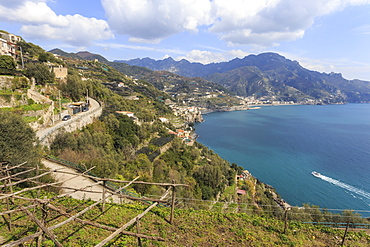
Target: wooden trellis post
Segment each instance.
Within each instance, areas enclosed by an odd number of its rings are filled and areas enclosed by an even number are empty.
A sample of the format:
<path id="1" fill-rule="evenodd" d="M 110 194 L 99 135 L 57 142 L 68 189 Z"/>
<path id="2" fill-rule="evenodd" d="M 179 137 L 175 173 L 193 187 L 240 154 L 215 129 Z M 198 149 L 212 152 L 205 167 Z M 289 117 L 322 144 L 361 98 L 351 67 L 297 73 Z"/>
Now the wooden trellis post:
<path id="1" fill-rule="evenodd" d="M 105 200 L 106 186 L 106 181 L 103 181 L 103 186 L 102 201 L 103 199 L 102 204 L 102 212 L 106 211 L 105 210 Z"/>
<path id="2" fill-rule="evenodd" d="M 47 203 L 43 203 L 41 208 L 42 210 L 42 216 L 41 223 L 45 225 L 46 228 L 46 225 L 48 213 Z M 44 235 L 46 234 L 43 234 L 39 236 L 37 242 L 37 246 L 40 247 L 42 246 L 42 242 L 44 238 Z"/>
<path id="3" fill-rule="evenodd" d="M 141 218 L 147 213 L 154 207 L 159 203 L 155 202 L 145 210 L 145 211 L 138 215 L 120 228 L 118 229 L 113 233 L 105 239 L 95 246 L 96 247 L 101 247 L 103 246 L 110 241 L 115 237 L 120 234 L 123 230 L 135 223 L 137 220 Z M 165 199 L 169 193 L 170 191 L 170 189 L 168 189 L 162 196 L 160 199 L 161 200 Z M 118 189 L 117 193 L 119 191 Z"/>
<path id="4" fill-rule="evenodd" d="M 39 179 L 38 175 L 39 177 L 39 166 L 40 165 L 36 164 L 36 175 L 37 177 L 36 181 L 39 182 L 40 182 Z M 38 189 L 37 192 L 37 197 L 41 196 L 40 195 L 40 189 Z"/>
<path id="5" fill-rule="evenodd" d="M 288 216 L 288 212 L 290 209 L 290 207 L 286 208 L 285 207 L 284 218 L 284 229 L 283 234 L 285 234 L 287 230 L 288 226 L 288 220 L 287 222 Z"/>
<path id="6" fill-rule="evenodd" d="M 177 187 L 173 186 L 172 187 L 172 194 L 171 209 L 170 224 L 173 224 L 174 215 L 175 201 L 175 188 Z M 174 179 L 173 181 L 172 181 L 174 185 L 175 183 Z"/>
<path id="7" fill-rule="evenodd" d="M 345 232 L 343 236 L 341 246 L 344 246 L 345 239 L 347 234 L 350 222 L 348 220 L 346 227 Z"/>
<path id="8" fill-rule="evenodd" d="M 29 191 L 36 190 L 49 186 L 63 188 L 67 188 L 76 191 L 85 191 L 85 188 L 77 189 L 60 186 L 59 184 L 72 179 L 76 177 L 77 175 L 59 182 L 44 184 L 38 181 L 38 178 L 47 174 L 58 171 L 59 170 L 47 171 L 40 175 L 40 171 L 44 169 L 35 168 L 17 173 L 10 176 L 11 170 L 18 166 L 12 166 L 9 170 L 4 167 L 0 171 L 4 177 L 0 179 L 4 184 L 0 186 L 0 191 L 3 187 L 4 194 L 0 195 L 0 199 L 7 199 L 9 209 L 5 212 L 0 213 L 3 216 L 8 215 L 4 220 L 9 224 L 7 219 L 11 213 L 22 211 L 28 215 L 28 216 L 39 228 L 35 233 L 2 246 L 13 247 L 21 245 L 26 242 L 33 240 L 37 247 L 41 246 L 45 238 L 52 240 L 55 246 L 63 246 L 52 231 L 74 220 L 81 223 L 108 230 L 114 232 L 110 236 L 96 246 L 102 246 L 119 234 L 123 234 L 138 238 L 138 245 L 142 246 L 142 239 L 147 239 L 159 241 L 165 241 L 160 237 L 149 236 L 140 233 L 140 219 L 154 207 L 160 203 L 168 204 L 167 198 L 170 194 L 172 189 L 172 197 L 170 223 L 174 222 L 174 210 L 176 198 L 176 186 L 189 186 L 184 184 L 175 184 L 174 180 L 170 183 L 154 183 L 139 181 L 135 182 L 139 177 L 131 181 L 116 181 L 119 182 L 128 183 L 127 185 L 108 193 L 108 189 L 107 185 L 108 179 L 100 179 L 104 185 L 102 198 L 88 207 L 74 215 L 69 214 L 63 210 L 52 205 L 50 201 L 66 196 L 72 192 L 65 193 L 54 197 L 50 199 L 38 199 L 19 196 L 19 194 Z M 101 203 L 104 212 L 105 208 L 106 199 L 111 197 L 116 194 L 121 198 L 129 198 L 137 200 L 150 201 L 155 202 L 142 213 L 118 229 L 113 227 L 107 226 L 86 220 L 79 219 L 80 216 Z M 165 186 L 167 187 L 165 192 L 160 199 L 143 198 L 132 198 L 123 194 L 121 190 L 134 183 L 141 184 Z M 48 213 L 47 209 L 51 209 L 69 218 L 55 225 L 48 227 L 47 224 Z M 13 192 L 12 186 L 25 181 L 32 181 L 38 185 L 30 188 L 26 188 L 18 191 Z M 11 178 L 31 171 L 36 169 L 36 175 L 31 178 L 23 179 L 18 178 L 14 180 Z M 11 209 L 11 204 L 13 199 L 17 205 L 19 200 L 32 201 L 33 205 L 18 205 L 17 209 Z M 126 228 L 137 222 L 137 233 L 125 231 Z M 38 218 L 36 216 L 39 210 L 32 213 L 28 210 L 36 207 L 42 210 L 42 216 Z M 92 191 L 95 193 L 102 193 L 98 191 Z M 75 175 L 75 173 L 68 173 Z M 101 182 L 97 182 L 99 185 Z"/>
<path id="9" fill-rule="evenodd" d="M 22 206 L 19 207 L 41 228 L 42 232 L 42 234 L 45 234 L 54 242 L 55 246 L 60 247 L 62 247 L 62 244 L 60 243 L 59 242 L 54 234 L 39 220 L 29 211 Z"/>
<path id="10" fill-rule="evenodd" d="M 11 194 L 13 194 L 13 189 L 11 183 L 10 174 L 8 168 L 8 164 L 6 167 L 6 176 L 10 178 L 6 180 L 5 181 L 5 187 L 4 189 L 6 194 L 7 188 L 7 184 L 10 184 L 9 189 Z M 8 227 L 11 232 L 12 228 L 12 217 L 10 213 L 8 216 L 8 220 L 6 220 L 8 224 Z M 6 200 L 7 206 L 7 210 L 10 210 L 10 203 L 11 201 L 14 205 L 14 201 L 12 197 L 10 198 L 7 197 Z M 4 215 L 4 219 L 6 219 L 5 217 Z"/>
<path id="11" fill-rule="evenodd" d="M 136 221 L 137 230 L 137 234 L 140 234 L 140 221 L 139 217 Z M 138 237 L 138 246 L 141 247 L 142 247 L 142 244 L 141 239 L 142 238 Z"/>

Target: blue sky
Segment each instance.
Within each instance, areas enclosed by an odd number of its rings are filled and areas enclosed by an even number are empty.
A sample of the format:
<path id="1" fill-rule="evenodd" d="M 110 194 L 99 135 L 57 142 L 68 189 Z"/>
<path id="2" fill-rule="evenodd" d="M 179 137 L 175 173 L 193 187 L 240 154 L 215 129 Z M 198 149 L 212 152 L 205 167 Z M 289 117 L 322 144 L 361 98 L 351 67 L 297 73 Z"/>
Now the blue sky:
<path id="1" fill-rule="evenodd" d="M 85 50 L 102 55 L 112 61 L 148 57 L 160 59 L 170 56 L 176 60 L 184 58 L 194 62 L 208 63 L 226 61 L 238 57 L 265 52 L 276 52 L 289 59 L 298 61 L 301 65 L 309 69 L 327 73 L 331 72 L 342 73 L 346 79 L 355 79 L 370 80 L 370 0 L 191 0 L 0 0 L 0 29 L 22 36 L 27 41 L 39 45 L 47 51 L 57 47 L 68 52 L 75 52 Z"/>

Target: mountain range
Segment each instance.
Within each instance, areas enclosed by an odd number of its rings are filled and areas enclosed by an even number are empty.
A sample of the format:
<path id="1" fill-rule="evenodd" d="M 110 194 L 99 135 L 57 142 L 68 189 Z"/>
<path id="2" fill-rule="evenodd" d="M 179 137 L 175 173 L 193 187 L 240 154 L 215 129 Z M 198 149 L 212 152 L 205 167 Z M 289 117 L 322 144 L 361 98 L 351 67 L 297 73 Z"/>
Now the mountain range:
<path id="1" fill-rule="evenodd" d="M 148 58 L 119 61 L 131 65 L 146 67 L 152 70 L 163 70 L 189 77 L 201 77 L 207 80 L 218 83 L 222 85 L 239 96 L 253 96 L 257 98 L 284 101 L 293 101 L 297 102 L 310 101 L 326 103 L 359 102 L 370 102 L 370 82 L 359 80 L 348 80 L 338 73 L 322 73 L 306 69 L 300 65 L 297 61 L 293 61 L 275 53 L 263 53 L 258 55 L 250 55 L 243 58 L 236 58 L 228 62 L 214 63 L 205 65 L 198 63 L 192 63 L 184 59 L 179 61 L 169 58 L 161 60 L 155 60 Z"/>
<path id="2" fill-rule="evenodd" d="M 257 55 L 250 55 L 243 58 L 236 58 L 227 62 L 213 63 L 209 64 L 193 63 L 184 59 L 177 61 L 170 57 L 162 60 L 156 60 L 148 58 L 125 60 L 117 60 L 110 62 L 100 55 L 87 52 L 71 53 L 65 53 L 58 49 L 55 49 L 50 52 L 65 56 L 77 56 L 83 59 L 92 60 L 97 59 L 101 62 L 106 63 L 124 73 L 135 76 L 151 73 L 147 70 L 140 69 L 140 67 L 144 67 L 153 71 L 166 71 L 189 78 L 200 77 L 208 81 L 219 84 L 236 95 L 253 98 L 259 100 L 318 104 L 353 103 L 359 103 L 370 102 L 370 82 L 361 80 L 347 80 L 339 73 L 323 73 L 309 70 L 303 67 L 296 61 L 290 60 L 276 53 L 264 53 Z"/>

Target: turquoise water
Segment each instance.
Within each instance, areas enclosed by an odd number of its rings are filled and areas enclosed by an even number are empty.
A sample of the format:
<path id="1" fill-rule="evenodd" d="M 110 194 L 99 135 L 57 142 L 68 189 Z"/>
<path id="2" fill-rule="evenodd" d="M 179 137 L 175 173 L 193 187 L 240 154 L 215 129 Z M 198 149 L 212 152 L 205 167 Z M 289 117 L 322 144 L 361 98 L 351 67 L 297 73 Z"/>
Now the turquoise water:
<path id="1" fill-rule="evenodd" d="M 330 209 L 341 209 L 370 210 L 370 104 L 348 104 L 346 105 L 308 106 L 265 106 L 260 109 L 241 111 L 212 113 L 204 116 L 205 122 L 195 126 L 199 141 L 213 150 L 230 162 L 234 162 L 248 170 L 260 180 L 276 188 L 279 194 L 291 205 L 300 206 L 304 203 L 308 203 Z M 321 177 L 315 177 L 310 173 L 314 171 L 321 173 Z"/>

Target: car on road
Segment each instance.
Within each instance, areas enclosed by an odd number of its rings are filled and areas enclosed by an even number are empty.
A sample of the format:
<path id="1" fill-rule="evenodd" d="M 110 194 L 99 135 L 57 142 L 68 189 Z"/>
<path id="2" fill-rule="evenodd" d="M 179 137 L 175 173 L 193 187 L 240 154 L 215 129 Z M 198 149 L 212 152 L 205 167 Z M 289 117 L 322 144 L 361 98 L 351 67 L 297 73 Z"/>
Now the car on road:
<path id="1" fill-rule="evenodd" d="M 62 121 L 66 121 L 71 119 L 71 115 L 65 115 L 62 119 Z"/>

